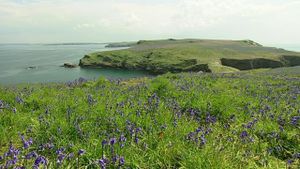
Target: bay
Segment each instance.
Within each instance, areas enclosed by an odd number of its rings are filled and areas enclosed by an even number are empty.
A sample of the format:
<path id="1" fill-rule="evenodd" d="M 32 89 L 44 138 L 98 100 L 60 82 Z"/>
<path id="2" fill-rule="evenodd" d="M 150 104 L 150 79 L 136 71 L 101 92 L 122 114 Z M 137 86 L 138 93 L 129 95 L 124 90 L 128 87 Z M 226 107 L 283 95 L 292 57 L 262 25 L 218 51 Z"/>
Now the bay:
<path id="1" fill-rule="evenodd" d="M 5 85 L 24 83 L 35 83 L 58 82 L 65 82 L 74 80 L 82 77 L 88 79 L 96 79 L 100 77 L 105 77 L 111 79 L 124 79 L 136 77 L 148 76 L 147 72 L 103 68 L 91 69 L 77 67 L 73 69 L 61 67 L 64 63 L 69 63 L 78 64 L 80 59 L 86 54 L 93 52 L 112 50 L 112 48 L 105 48 L 105 44 L 0 44 L 0 84 Z M 119 50 L 124 48 L 114 48 L 114 50 Z"/>

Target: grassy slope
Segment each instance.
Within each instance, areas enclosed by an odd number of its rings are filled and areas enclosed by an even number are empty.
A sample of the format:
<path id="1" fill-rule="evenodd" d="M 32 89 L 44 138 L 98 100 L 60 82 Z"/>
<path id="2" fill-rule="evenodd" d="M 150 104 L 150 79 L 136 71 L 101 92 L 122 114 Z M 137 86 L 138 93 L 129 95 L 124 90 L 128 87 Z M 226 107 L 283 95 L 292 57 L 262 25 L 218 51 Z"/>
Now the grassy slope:
<path id="1" fill-rule="evenodd" d="M 268 47 L 263 47 L 251 41 L 208 40 L 196 40 L 189 39 L 185 40 L 170 40 L 148 41 L 141 41 L 136 45 L 128 49 L 104 52 L 98 52 L 87 55 L 80 61 L 80 66 L 98 66 L 96 65 L 121 68 L 136 69 L 145 69 L 154 72 L 163 73 L 169 71 L 174 72 L 179 71 L 192 70 L 199 71 L 202 67 L 199 69 L 195 68 L 200 64 L 208 64 L 208 68 L 214 72 L 238 71 L 237 69 L 232 67 L 222 65 L 220 58 L 243 59 L 247 59 L 264 58 L 277 61 L 280 61 L 283 55 L 299 56 L 300 60 L 300 54 L 295 52 L 286 51 L 286 50 Z"/>
<path id="2" fill-rule="evenodd" d="M 119 155 L 125 158 L 124 167 L 137 168 L 248 168 L 286 168 L 288 159 L 295 161 L 288 167 L 295 168 L 300 165 L 300 160 L 295 155 L 300 152 L 300 124 L 299 119 L 292 123 L 300 114 L 300 75 L 297 70 L 292 76 L 274 72 L 271 76 L 264 72 L 269 70 L 261 70 L 252 72 L 242 72 L 234 74 L 198 74 L 194 73 L 168 74 L 152 79 L 136 79 L 120 82 L 101 79 L 95 82 L 90 82 L 68 86 L 63 84 L 51 85 L 34 85 L 15 87 L 0 87 L 0 99 L 2 103 L 0 113 L 0 156 L 8 150 L 10 140 L 15 148 L 22 150 L 18 157 L 18 166 L 27 165 L 29 169 L 35 161 L 35 157 L 29 160 L 21 159 L 26 153 L 34 151 L 47 158 L 49 168 L 56 168 L 59 155 L 69 155 L 75 152 L 75 157 L 64 159 L 60 167 L 64 168 L 77 166 L 93 168 L 99 168 L 98 161 L 103 154 L 111 161 L 105 165 L 110 168 L 117 168 L 119 162 L 112 164 L 113 155 Z M 23 133 L 26 140 L 33 137 L 33 145 L 28 149 L 24 149 L 18 133 Z M 102 140 L 107 140 L 117 137 L 117 144 L 101 146 Z M 12 155 L 0 161 L 0 166 L 13 159 Z M 83 149 L 87 152 L 78 159 L 77 153 L 79 149 Z M 127 140 L 120 143 L 118 138 L 123 134 Z M 57 155 L 57 150 L 62 147 L 66 149 Z M 247 136 L 241 134 L 247 131 Z M 119 147 L 124 143 L 124 148 Z M 292 71 L 288 68 L 286 72 Z"/>

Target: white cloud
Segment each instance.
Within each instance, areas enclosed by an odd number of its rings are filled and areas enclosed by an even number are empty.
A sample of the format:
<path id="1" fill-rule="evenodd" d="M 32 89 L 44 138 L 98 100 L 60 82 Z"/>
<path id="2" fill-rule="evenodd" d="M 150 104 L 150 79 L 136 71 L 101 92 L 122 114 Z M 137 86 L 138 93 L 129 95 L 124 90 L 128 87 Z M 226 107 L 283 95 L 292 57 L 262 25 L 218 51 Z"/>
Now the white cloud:
<path id="1" fill-rule="evenodd" d="M 300 28 L 300 24 L 293 19 L 300 17 L 300 3 L 296 0 L 185 0 L 167 0 L 162 3 L 155 0 L 137 1 L 139 0 L 44 0 L 13 0 L 0 0 L 0 38 L 3 42 L 10 41 L 31 41 L 38 42 L 59 41 L 109 41 L 128 40 L 150 38 L 164 38 L 170 36 L 181 37 L 245 38 L 252 37 L 259 40 L 267 42 L 280 40 L 291 41 L 291 43 L 300 42 L 300 38 L 297 33 Z M 278 29 L 284 28 L 288 31 Z M 272 34 L 276 34 L 277 38 Z"/>

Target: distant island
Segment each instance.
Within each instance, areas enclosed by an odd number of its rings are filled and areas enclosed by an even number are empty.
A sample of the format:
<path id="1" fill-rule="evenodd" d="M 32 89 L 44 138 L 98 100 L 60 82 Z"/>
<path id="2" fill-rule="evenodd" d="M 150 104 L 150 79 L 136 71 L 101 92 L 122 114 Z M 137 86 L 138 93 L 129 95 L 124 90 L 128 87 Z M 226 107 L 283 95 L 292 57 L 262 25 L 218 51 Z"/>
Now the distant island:
<path id="1" fill-rule="evenodd" d="M 242 70 L 246 70 L 262 68 L 271 68 L 297 66 L 300 65 L 300 53 L 272 47 L 265 47 L 262 45 L 251 40 L 214 40 L 184 39 L 180 40 L 174 39 L 169 39 L 165 40 L 142 40 L 134 43 L 130 42 L 115 43 L 107 45 L 106 47 L 131 47 L 126 49 L 112 51 L 98 52 L 85 55 L 80 61 L 79 65 L 82 67 L 104 67 L 137 70 L 144 70 L 154 74 L 160 74 L 168 72 L 233 72 Z"/>

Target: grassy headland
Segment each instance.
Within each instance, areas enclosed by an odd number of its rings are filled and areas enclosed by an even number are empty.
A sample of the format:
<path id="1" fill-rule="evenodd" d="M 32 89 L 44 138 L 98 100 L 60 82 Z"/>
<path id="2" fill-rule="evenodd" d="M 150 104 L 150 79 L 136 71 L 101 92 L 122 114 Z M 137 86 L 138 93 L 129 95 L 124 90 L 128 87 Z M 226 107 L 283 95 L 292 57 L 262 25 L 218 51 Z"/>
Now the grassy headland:
<path id="1" fill-rule="evenodd" d="M 183 40 L 170 39 L 166 40 L 140 41 L 134 44 L 133 43 L 129 43 L 130 48 L 121 50 L 90 53 L 80 60 L 80 66 L 85 67 L 107 67 L 138 70 L 146 70 L 152 73 L 181 72 L 189 71 L 220 72 L 231 72 L 241 70 L 245 70 L 261 68 L 270 68 L 300 65 L 300 53 L 288 51 L 283 49 L 269 47 L 265 47 L 257 43 L 250 40 L 233 41 L 229 40 L 208 40 L 186 39 Z M 121 43 L 122 47 L 127 43 Z"/>

